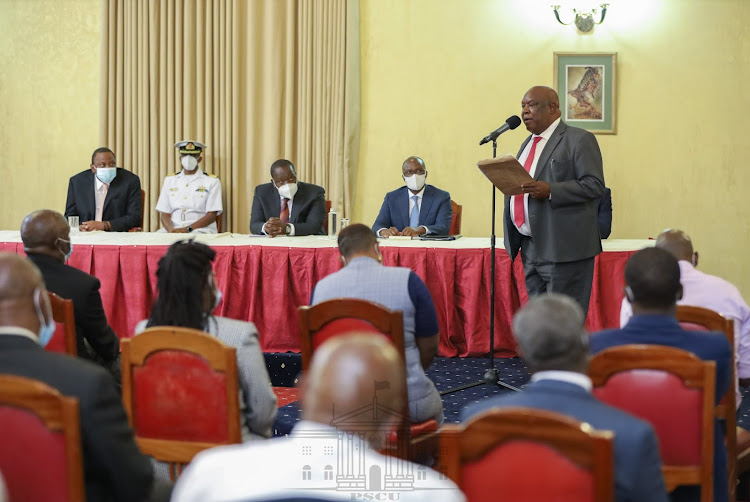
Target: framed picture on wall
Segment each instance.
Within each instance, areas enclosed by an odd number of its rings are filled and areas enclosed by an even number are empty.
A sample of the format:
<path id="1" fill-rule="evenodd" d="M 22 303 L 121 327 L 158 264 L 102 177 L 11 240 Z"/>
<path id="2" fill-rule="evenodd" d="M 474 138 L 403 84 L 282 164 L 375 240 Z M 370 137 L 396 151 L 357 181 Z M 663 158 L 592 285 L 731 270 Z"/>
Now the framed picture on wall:
<path id="1" fill-rule="evenodd" d="M 560 107 L 563 121 L 570 125 L 585 129 L 595 134 L 616 134 L 616 53 L 572 53 L 554 52 L 554 84 L 560 99 Z"/>

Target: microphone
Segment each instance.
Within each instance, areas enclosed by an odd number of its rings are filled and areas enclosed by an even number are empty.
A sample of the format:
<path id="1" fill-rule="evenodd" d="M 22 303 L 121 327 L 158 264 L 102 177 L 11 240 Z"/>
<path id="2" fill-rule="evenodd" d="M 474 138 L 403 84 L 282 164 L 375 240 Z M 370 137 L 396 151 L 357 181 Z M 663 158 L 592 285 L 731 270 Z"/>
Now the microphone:
<path id="1" fill-rule="evenodd" d="M 488 142 L 496 140 L 498 136 L 508 130 L 512 130 L 518 127 L 521 123 L 521 119 L 516 115 L 509 117 L 503 125 L 482 139 L 479 145 L 481 146 Z"/>

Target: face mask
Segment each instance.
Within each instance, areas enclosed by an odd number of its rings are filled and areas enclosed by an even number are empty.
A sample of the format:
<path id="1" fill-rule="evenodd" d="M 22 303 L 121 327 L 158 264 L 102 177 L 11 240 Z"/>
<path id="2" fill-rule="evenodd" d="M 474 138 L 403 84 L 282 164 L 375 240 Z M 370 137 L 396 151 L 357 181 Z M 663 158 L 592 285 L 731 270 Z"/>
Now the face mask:
<path id="1" fill-rule="evenodd" d="M 62 250 L 58 248 L 59 251 L 63 254 L 64 258 L 64 262 L 67 262 L 72 254 L 73 250 L 73 246 L 71 241 L 60 238 L 58 238 L 58 240 L 68 244 L 69 245 L 69 249 L 68 253 L 63 252 Z"/>
<path id="2" fill-rule="evenodd" d="M 41 289 L 38 288 L 34 294 L 34 301 L 40 324 L 40 329 L 38 334 L 40 345 L 44 348 L 49 343 L 55 331 L 56 325 L 54 319 L 50 318 L 49 322 L 45 321 L 40 302 L 40 298 L 43 293 Z"/>
<path id="3" fill-rule="evenodd" d="M 215 298 L 213 308 L 211 309 L 212 313 L 218 306 L 222 299 L 223 295 L 221 290 L 217 287 L 214 291 L 214 294 Z"/>
<path id="4" fill-rule="evenodd" d="M 198 160 L 194 157 L 190 155 L 187 155 L 181 158 L 181 163 L 184 169 L 188 171 L 192 171 L 196 169 L 198 165 Z"/>
<path id="5" fill-rule="evenodd" d="M 288 183 L 278 188 L 279 194 L 284 198 L 293 199 L 298 189 L 296 181 L 295 183 Z"/>
<path id="6" fill-rule="evenodd" d="M 422 189 L 425 184 L 426 174 L 421 175 L 415 174 L 408 177 L 404 177 L 407 187 L 411 190 L 418 191 Z"/>
<path id="7" fill-rule="evenodd" d="M 116 167 L 96 167 L 96 175 L 98 179 L 104 183 L 109 185 L 113 180 L 116 176 Z"/>

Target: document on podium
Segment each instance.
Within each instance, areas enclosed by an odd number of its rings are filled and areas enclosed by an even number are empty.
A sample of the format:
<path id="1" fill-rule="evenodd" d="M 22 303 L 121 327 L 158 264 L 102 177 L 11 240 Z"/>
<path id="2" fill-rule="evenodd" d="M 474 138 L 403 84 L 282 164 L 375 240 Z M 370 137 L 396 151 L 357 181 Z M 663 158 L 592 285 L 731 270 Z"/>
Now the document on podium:
<path id="1" fill-rule="evenodd" d="M 523 193 L 521 187 L 522 184 L 534 181 L 533 179 L 516 158 L 511 155 L 507 155 L 503 157 L 481 160 L 477 164 L 482 173 L 505 195 L 508 196 L 519 195 Z"/>

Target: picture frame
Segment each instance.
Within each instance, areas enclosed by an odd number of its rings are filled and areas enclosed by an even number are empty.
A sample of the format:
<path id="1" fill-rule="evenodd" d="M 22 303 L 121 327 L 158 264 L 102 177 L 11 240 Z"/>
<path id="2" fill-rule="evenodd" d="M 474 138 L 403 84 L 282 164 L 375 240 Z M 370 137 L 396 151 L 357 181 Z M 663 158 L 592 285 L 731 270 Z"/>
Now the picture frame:
<path id="1" fill-rule="evenodd" d="M 595 134 L 616 134 L 616 52 L 579 53 L 573 52 L 554 52 L 554 84 L 560 100 L 560 107 L 562 119 L 566 124 L 585 129 Z"/>

